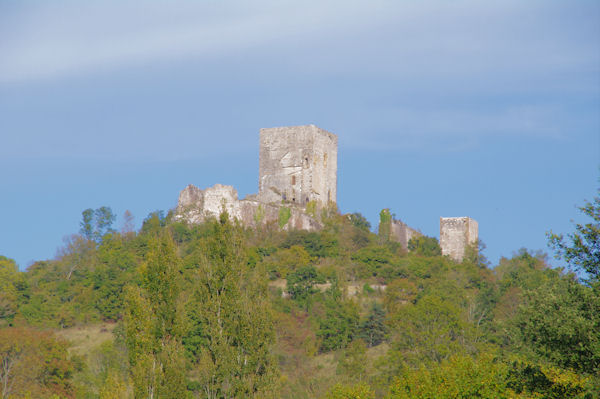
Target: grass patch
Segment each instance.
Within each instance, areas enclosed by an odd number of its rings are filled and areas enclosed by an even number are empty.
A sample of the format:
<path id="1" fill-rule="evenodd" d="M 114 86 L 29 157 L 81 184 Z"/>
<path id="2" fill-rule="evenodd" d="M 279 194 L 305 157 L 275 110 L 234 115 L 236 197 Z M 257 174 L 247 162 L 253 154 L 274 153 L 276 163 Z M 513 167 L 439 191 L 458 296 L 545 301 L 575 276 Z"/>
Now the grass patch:
<path id="1" fill-rule="evenodd" d="M 87 326 L 78 326 L 60 330 L 56 332 L 57 335 L 71 342 L 70 353 L 75 353 L 79 355 L 87 355 L 95 348 L 99 346 L 103 342 L 114 339 L 113 330 L 117 324 L 114 323 L 104 323 L 100 324 Z"/>

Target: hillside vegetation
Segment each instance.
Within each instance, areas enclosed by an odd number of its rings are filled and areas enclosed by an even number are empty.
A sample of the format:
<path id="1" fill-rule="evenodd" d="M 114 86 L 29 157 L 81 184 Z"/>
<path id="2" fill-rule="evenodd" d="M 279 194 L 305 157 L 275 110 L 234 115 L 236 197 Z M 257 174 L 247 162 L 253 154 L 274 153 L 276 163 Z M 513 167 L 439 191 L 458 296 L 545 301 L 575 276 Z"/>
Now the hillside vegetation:
<path id="1" fill-rule="evenodd" d="M 81 231 L 66 240 L 55 259 L 36 262 L 21 273 L 10 258 L 0 257 L 0 398 L 331 398 L 595 398 L 600 390 L 600 287 L 596 275 L 583 282 L 564 270 L 550 268 L 545 255 L 522 249 L 491 267 L 481 252 L 471 247 L 461 264 L 441 255 L 436 239 L 424 237 L 410 241 L 408 253 L 384 234 L 378 237 L 361 214 L 341 215 L 334 208 L 322 211 L 323 231 L 281 231 L 277 224 L 250 230 L 230 221 L 227 214 L 199 225 L 188 225 L 157 212 L 149 215 L 137 233 L 127 224 L 121 233 L 112 229 L 114 216 L 108 207 L 84 211 Z M 555 234 L 550 240 L 564 250 L 570 246 Z M 590 226 L 598 231 L 598 218 Z"/>

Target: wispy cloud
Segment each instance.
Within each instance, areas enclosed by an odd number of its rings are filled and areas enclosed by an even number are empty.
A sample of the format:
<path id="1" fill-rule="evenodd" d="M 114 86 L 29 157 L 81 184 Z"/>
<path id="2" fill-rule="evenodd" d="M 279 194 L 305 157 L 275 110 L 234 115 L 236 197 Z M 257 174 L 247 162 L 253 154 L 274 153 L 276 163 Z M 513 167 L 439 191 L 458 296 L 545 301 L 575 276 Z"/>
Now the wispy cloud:
<path id="1" fill-rule="evenodd" d="M 315 73 L 354 73 L 358 70 L 393 76 L 421 77 L 432 75 L 442 78 L 459 74 L 488 75 L 491 70 L 549 68 L 569 68 L 574 63 L 598 62 L 599 55 L 592 51 L 596 43 L 574 35 L 565 35 L 562 29 L 549 25 L 577 23 L 565 19 L 556 3 L 544 1 L 522 2 L 512 1 L 480 3 L 474 0 L 414 2 L 376 0 L 370 1 L 313 1 L 299 2 L 266 0 L 249 2 L 239 0 L 218 2 L 179 1 L 175 2 L 149 2 L 125 1 L 38 3 L 14 7 L 0 14 L 1 35 L 0 40 L 0 82 L 36 80 L 131 66 L 163 60 L 225 56 L 245 49 L 254 49 L 262 55 L 275 51 L 293 52 L 308 64 L 312 56 L 320 61 L 303 67 Z M 541 24 L 531 23 L 540 14 L 548 14 Z"/>
<path id="2" fill-rule="evenodd" d="M 317 40 L 327 32 L 348 28 L 358 30 L 377 21 L 368 18 L 369 10 L 349 2 L 342 8 L 338 2 L 320 2 L 310 6 L 289 2 L 259 1 L 250 3 L 241 1 L 219 2 L 182 2 L 142 4 L 138 2 L 80 2 L 61 7 L 40 4 L 32 9 L 14 10 L 3 18 L 6 25 L 0 43 L 3 60 L 0 64 L 0 80 L 6 81 L 48 78 L 75 73 L 85 73 L 100 69 L 115 68 L 166 59 L 172 60 L 230 54 L 238 50 L 272 45 L 295 38 L 302 41 Z"/>
<path id="3" fill-rule="evenodd" d="M 564 138 L 572 131 L 590 131 L 599 126 L 598 111 L 589 111 L 600 94 L 600 4 L 584 1 L 571 3 L 549 0 L 483 2 L 475 0 L 442 1 L 353 0 L 287 1 L 283 0 L 173 1 L 66 1 L 58 2 L 0 2 L 0 91 L 16 94 L 15 99 L 0 95 L 0 131 L 12 132 L 0 144 L 0 155 L 7 157 L 69 157 L 127 159 L 133 147 L 138 158 L 180 159 L 218 152 L 219 146 L 244 148 L 251 144 L 244 134 L 270 124 L 315 123 L 344 134 L 344 145 L 375 149 L 421 149 L 434 147 L 457 151 L 477 145 L 484 137 L 515 136 Z M 128 78 L 155 64 L 179 66 L 134 83 Z M 116 88 L 107 94 L 95 80 L 99 75 Z M 155 92 L 147 96 L 139 95 L 140 88 Z M 161 100 L 166 91 L 174 100 Z"/>

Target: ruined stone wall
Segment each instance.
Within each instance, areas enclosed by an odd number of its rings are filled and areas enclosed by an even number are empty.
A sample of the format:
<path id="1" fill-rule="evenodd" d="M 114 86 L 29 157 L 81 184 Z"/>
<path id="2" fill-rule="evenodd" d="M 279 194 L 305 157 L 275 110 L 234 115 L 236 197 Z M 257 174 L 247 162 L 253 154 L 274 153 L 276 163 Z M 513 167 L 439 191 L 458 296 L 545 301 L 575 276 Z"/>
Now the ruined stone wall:
<path id="1" fill-rule="evenodd" d="M 175 214 L 175 219 L 194 224 L 203 222 L 210 218 L 218 218 L 224 206 L 232 220 L 237 219 L 244 225 L 248 227 L 255 227 L 271 223 L 279 225 L 280 205 L 260 203 L 253 195 L 246 199 L 238 200 L 238 192 L 231 186 L 216 184 L 215 186 L 202 190 L 192 185 L 188 185 L 180 194 Z M 321 228 L 321 224 L 297 207 L 289 206 L 290 216 L 283 229 L 287 230 L 292 229 L 316 230 Z"/>
<path id="2" fill-rule="evenodd" d="M 464 258 L 466 247 L 471 244 L 476 244 L 478 240 L 478 224 L 475 220 L 468 217 L 440 217 L 440 245 L 443 255 L 447 255 L 458 262 L 461 262 Z"/>
<path id="3" fill-rule="evenodd" d="M 390 238 L 394 241 L 399 242 L 405 250 L 408 250 L 408 243 L 411 238 L 421 236 L 423 235 L 420 232 L 410 227 L 401 221 L 399 220 L 393 220 L 391 224 L 390 234 Z"/>
<path id="4" fill-rule="evenodd" d="M 260 130 L 259 179 L 259 186 L 258 201 L 265 203 L 275 203 L 288 202 L 305 206 L 310 201 L 315 201 L 323 206 L 330 201 L 337 202 L 337 136 L 313 125 L 270 128 Z"/>
<path id="5" fill-rule="evenodd" d="M 176 210 L 176 218 L 184 219 L 191 223 L 199 223 L 210 217 L 218 218 L 224 206 L 231 217 L 241 219 L 241 209 L 239 204 L 237 191 L 231 186 L 217 184 L 212 187 L 202 190 L 195 186 L 190 184 L 185 189 L 180 192 L 178 203 Z"/>

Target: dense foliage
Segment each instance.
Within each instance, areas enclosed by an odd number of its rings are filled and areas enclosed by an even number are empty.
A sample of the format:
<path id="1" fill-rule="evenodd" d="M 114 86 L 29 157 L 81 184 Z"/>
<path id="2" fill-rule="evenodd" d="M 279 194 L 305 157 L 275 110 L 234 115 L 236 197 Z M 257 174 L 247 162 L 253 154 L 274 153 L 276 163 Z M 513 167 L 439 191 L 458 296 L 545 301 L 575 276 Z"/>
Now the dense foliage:
<path id="1" fill-rule="evenodd" d="M 479 247 L 470 248 L 462 264 L 442 256 L 436 238 L 422 237 L 410 240 L 408 251 L 394 242 L 385 226 L 394 217 L 387 208 L 380 214 L 384 227 L 375 235 L 362 214 L 340 215 L 332 208 L 322 213 L 323 231 L 282 231 L 277 223 L 247 230 L 222 213 L 221 218 L 190 226 L 158 211 L 148 215 L 138 233 L 132 230 L 130 213 L 120 233 L 111 227 L 115 219 L 109 207 L 84 210 L 80 233 L 67 238 L 55 259 L 36 262 L 21 273 L 12 259 L 0 255 L 0 398 L 230 398 L 234 397 L 331 398 L 594 398 L 600 391 L 600 288 L 595 274 L 597 242 L 588 238 L 598 224 L 578 225 L 572 248 L 559 235 L 549 237 L 562 255 L 590 273 L 584 285 L 572 274 L 550 268 L 545 255 L 522 249 L 490 268 Z M 597 201 L 582 208 L 587 215 L 597 218 Z M 591 249 L 577 252 L 580 244 Z"/>

